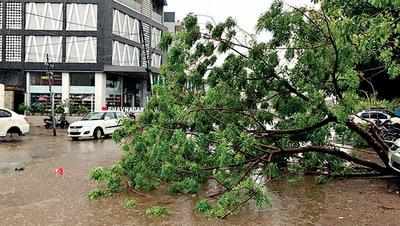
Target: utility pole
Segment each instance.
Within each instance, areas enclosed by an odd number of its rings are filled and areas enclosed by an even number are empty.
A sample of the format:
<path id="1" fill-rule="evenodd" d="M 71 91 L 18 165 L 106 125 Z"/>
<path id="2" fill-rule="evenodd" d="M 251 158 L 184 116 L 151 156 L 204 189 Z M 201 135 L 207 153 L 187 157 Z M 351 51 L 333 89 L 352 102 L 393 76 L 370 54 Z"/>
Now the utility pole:
<path id="1" fill-rule="evenodd" d="M 55 105 L 54 94 L 52 90 L 53 77 L 53 73 L 51 72 L 51 68 L 52 66 L 49 61 L 49 56 L 50 55 L 46 54 L 46 60 L 47 72 L 49 87 L 50 96 L 51 104 L 51 113 L 53 132 L 53 136 L 57 136 L 56 129 L 55 108 Z"/>

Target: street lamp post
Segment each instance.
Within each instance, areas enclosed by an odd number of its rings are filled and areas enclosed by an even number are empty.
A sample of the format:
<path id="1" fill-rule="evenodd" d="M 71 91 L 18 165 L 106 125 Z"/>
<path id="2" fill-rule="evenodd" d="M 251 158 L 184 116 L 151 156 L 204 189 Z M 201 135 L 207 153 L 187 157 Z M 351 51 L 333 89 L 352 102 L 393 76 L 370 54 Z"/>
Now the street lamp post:
<path id="1" fill-rule="evenodd" d="M 57 136 L 56 129 L 55 109 L 55 105 L 54 94 L 52 90 L 53 77 L 53 73 L 51 72 L 51 68 L 52 66 L 49 61 L 49 56 L 47 53 L 46 58 L 47 74 L 48 78 L 49 88 L 50 97 L 51 105 L 51 116 L 52 120 L 53 136 Z"/>

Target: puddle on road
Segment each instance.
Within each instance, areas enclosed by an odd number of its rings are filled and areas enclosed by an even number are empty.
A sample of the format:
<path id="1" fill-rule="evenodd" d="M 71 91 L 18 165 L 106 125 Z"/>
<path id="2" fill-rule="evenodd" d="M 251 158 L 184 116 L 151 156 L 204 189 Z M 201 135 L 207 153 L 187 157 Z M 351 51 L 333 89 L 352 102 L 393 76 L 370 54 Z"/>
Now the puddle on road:
<path id="1" fill-rule="evenodd" d="M 47 159 L 56 158 L 61 155 L 72 152 L 79 153 L 91 153 L 103 147 L 104 142 L 111 144 L 113 143 L 110 139 L 94 141 L 95 140 L 82 140 L 78 142 L 73 142 L 66 136 L 65 131 L 58 131 L 58 136 L 54 137 L 50 136 L 49 130 L 34 128 L 32 134 L 22 138 L 18 138 L 12 141 L 0 141 L 0 174 L 3 174 L 12 172 L 16 169 L 26 168 L 26 166 L 33 162 L 39 162 Z M 114 149 L 115 145 L 113 145 Z"/>
<path id="2" fill-rule="evenodd" d="M 159 191 L 142 196 L 132 193 L 119 194 L 111 198 L 95 201 L 89 201 L 87 197 L 88 192 L 97 186 L 88 180 L 88 173 L 91 168 L 98 166 L 109 166 L 119 159 L 121 153 L 112 140 L 96 141 L 91 140 L 74 142 L 63 136 L 55 138 L 49 137 L 37 137 L 31 136 L 23 139 L 29 139 L 13 144 L 0 145 L 0 173 L 2 168 L 10 170 L 19 164 L 24 164 L 26 171 L 0 174 L 0 213 L 1 225 L 13 226 L 30 225 L 76 225 L 91 226 L 104 225 L 111 226 L 184 225 L 225 226 L 242 225 L 246 226 L 259 225 L 305 225 L 396 225 L 400 211 L 399 198 L 385 192 L 385 182 L 361 180 L 339 181 L 323 186 L 317 185 L 313 178 L 309 177 L 293 182 L 287 180 L 275 181 L 268 186 L 272 197 L 272 208 L 256 209 L 251 205 L 245 208 L 237 215 L 232 216 L 223 221 L 208 218 L 195 212 L 194 208 L 198 198 L 190 196 L 171 196 Z M 166 206 L 170 211 L 170 215 L 162 219 L 150 218 L 145 215 L 145 209 L 155 205 Z M 128 198 L 136 200 L 138 205 L 133 209 L 123 209 L 123 201 Z M 53 170 L 58 167 L 66 168 L 64 176 L 57 176 Z M 382 210 L 379 206 L 384 206 L 386 210 Z"/>
<path id="3" fill-rule="evenodd" d="M 32 157 L 29 153 L 25 152 L 14 152 L 16 153 L 10 152 L 4 152 L 0 151 L 0 173 L 7 173 L 16 169 L 18 169 L 25 168 L 26 164 L 32 161 Z"/>

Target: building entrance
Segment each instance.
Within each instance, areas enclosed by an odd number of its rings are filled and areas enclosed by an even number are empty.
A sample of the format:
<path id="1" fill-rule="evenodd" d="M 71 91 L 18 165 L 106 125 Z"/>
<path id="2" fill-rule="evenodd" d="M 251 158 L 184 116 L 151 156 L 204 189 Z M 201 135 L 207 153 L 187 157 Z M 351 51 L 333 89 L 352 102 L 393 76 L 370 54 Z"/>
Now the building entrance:
<path id="1" fill-rule="evenodd" d="M 140 80 L 139 80 L 132 78 L 125 77 L 124 80 L 123 104 L 123 107 L 141 107 L 141 103 L 140 86 Z"/>

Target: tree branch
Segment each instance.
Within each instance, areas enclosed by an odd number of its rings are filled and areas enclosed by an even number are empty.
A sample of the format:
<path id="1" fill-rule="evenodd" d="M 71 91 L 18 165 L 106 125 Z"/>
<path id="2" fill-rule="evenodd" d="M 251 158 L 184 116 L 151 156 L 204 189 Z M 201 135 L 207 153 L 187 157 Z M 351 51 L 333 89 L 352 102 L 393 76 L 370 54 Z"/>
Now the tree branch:
<path id="1" fill-rule="evenodd" d="M 387 153 L 389 149 L 389 147 L 385 144 L 383 140 L 381 140 L 377 139 L 377 136 L 355 124 L 352 120 L 348 120 L 346 124 L 347 124 L 347 127 L 356 133 L 366 141 L 374 150 L 378 155 L 387 168 L 390 168 L 389 163 L 389 161 Z"/>
<path id="2" fill-rule="evenodd" d="M 227 219 L 225 218 L 232 214 L 238 209 L 240 208 L 248 202 L 255 196 L 256 192 L 251 192 L 251 193 L 248 198 L 243 201 L 237 205 L 237 206 L 230 210 L 225 215 L 220 218 L 222 219 Z"/>
<path id="3" fill-rule="evenodd" d="M 330 115 L 323 120 L 311 126 L 299 129 L 278 130 L 267 130 L 259 134 L 257 134 L 261 137 L 266 137 L 282 135 L 302 134 L 306 132 L 309 132 L 315 130 L 324 126 L 332 122 L 336 122 L 337 120 L 336 116 Z"/>
<path id="4" fill-rule="evenodd" d="M 329 21 L 323 9 L 324 8 L 321 9 L 324 20 L 325 21 L 328 32 L 328 36 L 327 37 L 328 39 L 331 43 L 333 47 L 335 55 L 335 60 L 333 70 L 331 76 L 332 76 L 332 80 L 335 92 L 337 96 L 340 100 L 344 98 L 343 97 L 339 87 L 338 82 L 336 75 L 338 71 L 339 67 L 339 53 L 338 48 L 329 24 Z"/>
<path id="5" fill-rule="evenodd" d="M 219 42 L 230 43 L 231 45 L 243 48 L 250 50 L 253 48 L 250 47 L 242 44 L 231 42 L 233 41 L 221 38 L 216 39 L 212 37 L 208 34 L 203 33 L 203 38 L 210 40 L 218 41 Z"/>
<path id="6" fill-rule="evenodd" d="M 294 149 L 288 149 L 277 152 L 275 152 L 275 155 L 282 155 L 286 156 L 304 153 L 314 152 L 317 153 L 321 153 L 335 156 L 350 162 L 363 166 L 367 167 L 381 173 L 387 174 L 388 173 L 393 173 L 393 171 L 389 169 L 391 168 L 386 168 L 376 163 L 354 157 L 338 149 L 328 146 L 307 146 L 303 147 Z"/>

